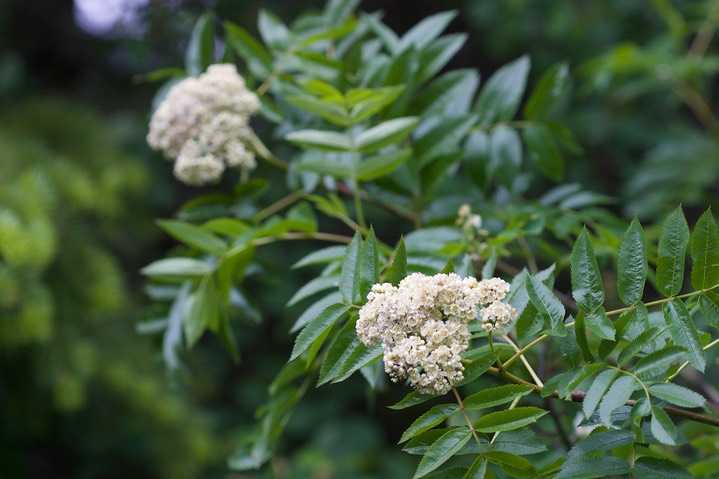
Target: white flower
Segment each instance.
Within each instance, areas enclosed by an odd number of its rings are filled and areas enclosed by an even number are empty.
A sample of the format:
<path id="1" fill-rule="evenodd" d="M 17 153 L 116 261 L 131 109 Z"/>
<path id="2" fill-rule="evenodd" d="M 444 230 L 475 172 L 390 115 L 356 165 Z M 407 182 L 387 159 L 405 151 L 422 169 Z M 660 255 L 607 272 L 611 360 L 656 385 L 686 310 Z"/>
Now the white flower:
<path id="1" fill-rule="evenodd" d="M 453 385 L 462 380 L 464 367 L 461 362 L 461 353 L 468 349 L 471 337 L 467 323 L 477 317 L 481 307 L 487 304 L 491 314 L 486 325 L 503 324 L 510 322 L 514 314 L 512 307 L 499 302 L 509 290 L 509 285 L 501 279 L 495 278 L 478 282 L 475 278 L 461 278 L 455 274 L 438 274 L 430 277 L 415 272 L 403 279 L 397 287 L 387 283 L 375 284 L 368 296 L 368 301 L 360 310 L 356 327 L 359 339 L 368 346 L 381 342 L 384 352 L 385 370 L 395 382 L 407 378 L 419 392 L 431 394 L 443 394 L 449 391 Z"/>
<path id="2" fill-rule="evenodd" d="M 247 170 L 254 168 L 256 164 L 253 153 L 246 149 L 242 141 L 250 135 L 249 119 L 260 107 L 259 98 L 247 89 L 243 78 L 238 74 L 234 65 L 228 64 L 210 65 L 207 72 L 196 78 L 187 78 L 174 85 L 152 116 L 147 141 L 151 147 L 162 152 L 168 158 L 177 162 L 174 169 L 177 178 L 189 184 L 198 185 L 217 181 L 226 167 L 236 167 Z"/>

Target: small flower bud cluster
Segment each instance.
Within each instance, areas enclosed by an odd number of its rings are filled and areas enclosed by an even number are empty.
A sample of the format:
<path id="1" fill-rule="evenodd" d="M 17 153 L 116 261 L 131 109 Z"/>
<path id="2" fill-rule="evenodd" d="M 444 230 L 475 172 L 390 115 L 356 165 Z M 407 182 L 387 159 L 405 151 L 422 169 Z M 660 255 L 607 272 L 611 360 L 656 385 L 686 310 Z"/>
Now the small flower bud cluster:
<path id="1" fill-rule="evenodd" d="M 244 140 L 250 136 L 249 117 L 259 109 L 259 100 L 256 95 L 248 90 L 242 77 L 238 74 L 234 65 L 228 64 L 210 65 L 206 73 L 196 78 L 187 78 L 174 85 L 152 116 L 147 141 L 152 148 L 161 151 L 168 159 L 175 160 L 174 173 L 177 178 L 190 185 L 201 185 L 218 181 L 227 166 L 247 170 L 253 169 L 256 165 L 254 154 L 245 147 Z"/>
<path id="2" fill-rule="evenodd" d="M 456 225 L 460 227 L 464 230 L 468 230 L 472 232 L 472 233 L 477 232 L 481 229 L 482 221 L 481 216 L 476 214 L 472 214 L 471 208 L 469 204 L 464 204 L 460 206 L 458 212 L 458 216 L 456 221 Z"/>
<path id="3" fill-rule="evenodd" d="M 509 291 L 509 284 L 498 278 L 478 281 L 474 278 L 461 278 L 453 273 L 430 276 L 414 273 L 403 279 L 396 287 L 388 283 L 375 284 L 368 296 L 368 301 L 360 310 L 356 326 L 358 337 L 367 347 L 381 342 L 384 352 L 385 370 L 394 382 L 408 378 L 412 386 L 420 392 L 430 394 L 443 394 L 449 391 L 453 385 L 462 380 L 464 368 L 461 362 L 461 354 L 469 347 L 471 336 L 468 326 L 469 321 L 477 318 L 479 308 L 483 308 L 482 324 L 492 324 L 494 328 L 500 328 L 512 319 L 515 310 L 500 301 Z M 485 321 L 484 312 L 488 308 L 490 312 Z"/>

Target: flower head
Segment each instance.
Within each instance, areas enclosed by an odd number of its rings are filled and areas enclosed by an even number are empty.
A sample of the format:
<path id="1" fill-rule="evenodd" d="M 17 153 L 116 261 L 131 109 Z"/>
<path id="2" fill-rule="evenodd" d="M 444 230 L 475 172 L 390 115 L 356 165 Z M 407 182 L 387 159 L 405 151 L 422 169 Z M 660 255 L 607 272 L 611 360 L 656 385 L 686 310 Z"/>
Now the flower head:
<path id="1" fill-rule="evenodd" d="M 359 338 L 368 346 L 380 342 L 384 350 L 385 370 L 395 382 L 407 378 L 418 391 L 430 394 L 444 394 L 456 383 L 463 379 L 464 368 L 461 362 L 461 354 L 468 349 L 471 338 L 468 325 L 469 321 L 476 319 L 482 307 L 486 305 L 493 315 L 488 317 L 491 324 L 506 325 L 515 314 L 510 306 L 500 302 L 509 290 L 509 285 L 499 278 L 478 281 L 474 278 L 461 278 L 453 273 L 430 276 L 414 273 L 403 279 L 396 287 L 388 283 L 375 284 L 368 296 L 368 301 L 360 310 L 356 327 Z"/>
<path id="2" fill-rule="evenodd" d="M 243 141 L 250 135 L 249 119 L 259 108 L 259 100 L 256 95 L 248 90 L 242 77 L 238 74 L 234 65 L 228 64 L 210 65 L 207 72 L 196 78 L 187 78 L 174 85 L 152 116 L 147 141 L 151 147 L 162 152 L 168 159 L 177 161 L 174 170 L 176 177 L 187 184 L 200 185 L 218 181 L 226 167 L 236 167 L 247 170 L 255 167 L 254 153 L 245 148 Z"/>

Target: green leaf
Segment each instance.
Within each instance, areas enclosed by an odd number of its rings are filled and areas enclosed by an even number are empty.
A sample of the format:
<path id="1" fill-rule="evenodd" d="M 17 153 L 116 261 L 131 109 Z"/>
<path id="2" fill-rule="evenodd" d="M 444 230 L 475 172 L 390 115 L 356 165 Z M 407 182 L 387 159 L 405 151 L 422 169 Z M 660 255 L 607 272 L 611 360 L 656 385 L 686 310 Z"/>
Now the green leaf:
<path id="1" fill-rule="evenodd" d="M 624 375 L 617 379 L 611 386 L 605 395 L 599 406 L 599 413 L 601 421 L 608 427 L 612 426 L 611 419 L 611 415 L 613 411 L 622 406 L 629 400 L 636 386 L 636 381 L 633 376 Z"/>
<path id="2" fill-rule="evenodd" d="M 189 297 L 184 316 L 183 321 L 186 345 L 188 349 L 192 348 L 202 335 L 207 327 L 216 330 L 219 324 L 219 310 L 217 302 L 217 294 L 211 277 L 207 277 L 201 281 L 197 290 Z"/>
<path id="3" fill-rule="evenodd" d="M 324 175 L 328 175 L 336 178 L 349 179 L 354 176 L 352 167 L 349 162 L 345 162 L 341 156 L 335 153 L 313 152 L 305 152 L 297 166 L 298 171 L 308 171 Z"/>
<path id="4" fill-rule="evenodd" d="M 349 304 L 353 303 L 356 294 L 358 294 L 360 287 L 360 268 L 361 246 L 361 236 L 358 231 L 352 240 L 347 246 L 344 254 L 343 259 L 340 277 L 339 289 L 345 302 Z"/>
<path id="5" fill-rule="evenodd" d="M 419 464 L 418 468 L 412 479 L 418 479 L 425 476 L 443 464 L 464 446 L 468 442 L 471 437 L 471 433 L 468 428 L 464 427 L 450 430 L 434 442 L 427 451 Z"/>
<path id="6" fill-rule="evenodd" d="M 509 121 L 514 117 L 525 89 L 526 81 L 530 66 L 530 62 L 528 56 L 524 56 L 504 66 L 494 73 L 480 92 L 475 109 L 479 116 L 479 125 L 487 125 L 501 121 Z"/>
<path id="7" fill-rule="evenodd" d="M 468 34 L 450 34 L 439 38 L 425 49 L 419 52 L 419 70 L 415 78 L 416 83 L 423 83 L 436 75 L 439 71 L 443 69 L 446 65 L 462 47 L 467 42 Z"/>
<path id="8" fill-rule="evenodd" d="M 415 405 L 420 404 L 437 397 L 436 395 L 426 394 L 421 393 L 414 391 L 405 396 L 404 398 L 397 403 L 388 407 L 391 409 L 398 410 L 407 408 Z"/>
<path id="9" fill-rule="evenodd" d="M 497 465 L 506 473 L 512 477 L 522 479 L 531 479 L 536 477 L 536 471 L 531 463 L 526 459 L 517 455 L 501 451 L 487 451 L 484 455 L 490 463 Z"/>
<path id="10" fill-rule="evenodd" d="M 327 263 L 340 260 L 343 256 L 347 246 L 336 245 L 320 249 L 309 254 L 298 261 L 292 266 L 292 269 L 296 269 L 311 265 Z"/>
<path id="11" fill-rule="evenodd" d="M 662 458 L 643 456 L 636 459 L 631 472 L 639 479 L 692 479 L 694 476 L 682 466 L 666 458 Z"/>
<path id="12" fill-rule="evenodd" d="M 347 110 L 342 106 L 332 101 L 327 101 L 308 95 L 301 95 L 288 95 L 285 97 L 289 103 L 296 107 L 313 113 L 336 125 L 344 126 L 348 126 L 352 123 L 349 117 Z"/>
<path id="13" fill-rule="evenodd" d="M 380 112 L 386 107 L 394 102 L 401 95 L 405 88 L 403 85 L 398 85 L 370 90 L 371 94 L 359 101 L 353 102 L 352 97 L 354 92 L 358 92 L 358 90 L 348 90 L 346 101 L 352 105 L 350 116 L 353 123 L 358 123 L 367 119 L 373 115 Z"/>
<path id="14" fill-rule="evenodd" d="M 198 226 L 181 221 L 173 220 L 158 220 L 156 223 L 164 230 L 172 236 L 182 242 L 201 251 L 221 255 L 227 250 L 227 245 L 225 241 L 212 233 Z"/>
<path id="15" fill-rule="evenodd" d="M 472 382 L 486 372 L 496 361 L 496 354 L 488 349 L 485 354 L 477 358 L 473 358 L 473 360 L 470 364 L 466 365 L 463 374 L 463 379 L 454 385 L 457 387 L 462 386 Z"/>
<path id="16" fill-rule="evenodd" d="M 431 44 L 445 29 L 450 22 L 457 16 L 457 11 L 452 11 L 442 12 L 425 18 L 418 23 L 405 33 L 398 43 L 397 50 L 402 51 L 413 45 L 418 51 Z"/>
<path id="17" fill-rule="evenodd" d="M 719 295 L 714 292 L 706 292 L 700 296 L 699 303 L 701 310 L 709 325 L 719 329 Z"/>
<path id="18" fill-rule="evenodd" d="M 419 117 L 403 117 L 401 118 L 396 118 L 386 121 L 360 133 L 356 138 L 356 146 L 357 150 L 363 153 L 370 153 L 378 150 L 382 148 L 396 143 L 407 137 L 418 123 Z"/>
<path id="19" fill-rule="evenodd" d="M 245 30 L 239 26 L 229 21 L 224 23 L 224 28 L 227 42 L 234 50 L 245 62 L 250 72 L 257 77 L 262 79 L 266 78 L 271 74 L 272 68 L 272 58 L 263 46 Z"/>
<path id="20" fill-rule="evenodd" d="M 603 308 L 599 308 L 595 313 L 585 315 L 584 320 L 586 327 L 596 335 L 601 338 L 608 340 L 614 340 L 615 336 L 615 329 L 613 323 L 608 318 Z"/>
<path id="21" fill-rule="evenodd" d="M 651 326 L 633 339 L 629 343 L 620 353 L 617 360 L 617 365 L 621 367 L 643 350 L 650 345 L 666 331 L 665 329 L 661 329 L 655 326 Z"/>
<path id="22" fill-rule="evenodd" d="M 619 296 L 622 302 L 627 305 L 634 305 L 642 300 L 644 287 L 648 270 L 647 255 L 644 232 L 641 225 L 636 216 L 635 216 L 626 231 L 622 240 L 619 252 L 618 263 L 618 273 L 617 284 Z"/>
<path id="23" fill-rule="evenodd" d="M 402 236 L 394 253 L 391 267 L 386 271 L 385 280 L 395 286 L 397 286 L 402 279 L 407 275 L 407 255 L 403 236 Z"/>
<path id="24" fill-rule="evenodd" d="M 572 290 L 572 294 L 580 310 L 588 316 L 596 312 L 604 303 L 605 296 L 599 269 L 594 251 L 589 240 L 589 235 L 585 227 L 575 242 L 572 252 L 570 267 Z M 605 339 L 613 339 L 613 333 L 612 336 Z"/>
<path id="25" fill-rule="evenodd" d="M 504 451 L 519 455 L 529 455 L 547 451 L 547 447 L 539 437 L 530 429 L 525 429 L 519 429 L 511 431 L 507 431 L 498 436 L 491 445 L 492 450 Z"/>
<path id="26" fill-rule="evenodd" d="M 473 98 L 479 84 L 479 76 L 475 69 L 464 69 L 447 72 L 434 80 L 413 100 L 411 110 L 425 118 L 435 115 L 457 115 L 466 114 L 469 108 L 469 103 Z"/>
<path id="27" fill-rule="evenodd" d="M 598 371 L 603 365 L 600 363 L 596 363 L 577 368 L 574 373 L 571 370 L 564 376 L 557 389 L 560 398 L 568 398 L 577 387 L 588 378 Z"/>
<path id="28" fill-rule="evenodd" d="M 307 149 L 312 148 L 328 151 L 350 151 L 354 148 L 351 140 L 344 134 L 332 131 L 328 131 L 307 129 L 308 130 L 300 130 L 289 133 L 285 137 L 286 140 Z"/>
<path id="29" fill-rule="evenodd" d="M 650 426 L 652 434 L 660 443 L 668 445 L 676 445 L 677 435 L 676 427 L 666 412 L 661 408 L 657 406 L 652 406 L 651 408 L 652 414 Z"/>
<path id="30" fill-rule="evenodd" d="M 359 165 L 357 169 L 356 176 L 359 181 L 370 181 L 384 176 L 390 173 L 410 159 L 412 155 L 412 149 L 405 148 L 375 155 L 363 160 Z"/>
<path id="31" fill-rule="evenodd" d="M 541 417 L 549 412 L 536 407 L 518 407 L 516 408 L 490 413 L 477 420 L 474 425 L 476 431 L 481 432 L 493 432 L 506 431 L 521 428 L 535 422 Z"/>
<path id="32" fill-rule="evenodd" d="M 566 329 L 563 325 L 564 320 L 565 308 L 552 292 L 544 285 L 540 279 L 535 276 L 527 276 L 525 284 L 530 300 L 542 316 L 545 323 L 552 335 L 561 336 L 566 335 Z"/>
<path id="33" fill-rule="evenodd" d="M 522 147 L 520 137 L 514 129 L 504 125 L 500 125 L 492 130 L 490 134 L 490 153 L 488 169 L 488 175 L 492 178 L 498 178 L 501 184 L 507 185 L 511 185 L 520 169 L 522 161 Z"/>
<path id="34" fill-rule="evenodd" d="M 398 443 L 400 444 L 428 430 L 433 428 L 446 420 L 450 416 L 459 411 L 458 405 L 453 404 L 434 405 L 430 410 L 418 417 L 402 435 Z"/>
<path id="35" fill-rule="evenodd" d="M 691 273 L 691 278 L 692 286 L 697 290 L 707 289 L 719 284 L 719 230 L 710 208 L 702 214 L 695 227 L 691 235 L 690 246 L 690 251 L 693 263 Z"/>
<path id="36" fill-rule="evenodd" d="M 595 378 L 586 394 L 582 404 L 582 408 L 585 418 L 590 418 L 610 385 L 619 372 L 612 370 L 606 370 L 601 373 Z"/>
<path id="37" fill-rule="evenodd" d="M 624 460 L 616 457 L 608 456 L 596 458 L 589 458 L 579 461 L 574 461 L 564 464 L 559 474 L 552 479 L 589 479 L 600 478 L 610 476 L 620 476 L 629 473 L 629 464 Z"/>
<path id="38" fill-rule="evenodd" d="M 379 268 L 379 254 L 377 242 L 373 227 L 370 227 L 367 237 L 361 249 L 360 268 L 360 278 L 359 293 L 361 298 L 366 298 L 373 285 L 378 282 L 380 273 Z"/>
<path id="39" fill-rule="evenodd" d="M 544 125 L 538 124 L 533 124 L 522 130 L 522 134 L 528 151 L 529 157 L 538 167 L 541 173 L 547 177 L 555 181 L 559 181 L 563 178 L 565 169 L 564 158 L 549 128 Z"/>
<path id="40" fill-rule="evenodd" d="M 290 361 L 296 359 L 301 354 L 308 349 L 315 340 L 329 329 L 336 322 L 344 315 L 348 312 L 349 308 L 343 304 L 333 304 L 324 309 L 320 314 L 311 320 L 299 334 L 296 339 L 290 359 Z"/>
<path id="41" fill-rule="evenodd" d="M 345 362 L 356 348 L 359 341 L 355 330 L 357 318 L 354 317 L 347 321 L 340 331 L 330 344 L 324 359 L 321 365 L 318 382 L 318 386 L 322 385 L 334 379 L 337 375 Z"/>
<path id="42" fill-rule="evenodd" d="M 679 299 L 674 299 L 664 304 L 663 311 L 664 317 L 669 327 L 670 334 L 675 343 L 687 350 L 687 359 L 691 365 L 699 371 L 703 373 L 706 363 L 706 359 L 701 340 L 695 325 L 684 303 Z"/>
<path id="43" fill-rule="evenodd" d="M 478 455 L 472 464 L 467 472 L 462 479 L 484 479 L 486 474 L 488 461 L 481 455 Z"/>
<path id="44" fill-rule="evenodd" d="M 347 19 L 357 7 L 361 0 L 329 0 L 325 6 L 323 14 L 328 25 L 335 25 Z"/>
<path id="45" fill-rule="evenodd" d="M 198 19 L 193 28 L 185 56 L 185 68 L 189 75 L 193 76 L 197 76 L 206 70 L 208 66 L 214 63 L 214 36 L 213 17 L 211 13 L 205 13 Z"/>
<path id="46" fill-rule="evenodd" d="M 414 145 L 414 150 L 417 163 L 422 167 L 425 167 L 435 159 L 454 152 L 476 120 L 476 115 L 464 115 L 456 117 L 444 119 L 435 125 L 415 140 Z"/>
<path id="47" fill-rule="evenodd" d="M 353 348 L 351 353 L 348 355 L 346 360 L 342 361 L 342 365 L 336 375 L 332 380 L 333 383 L 341 382 L 348 378 L 355 372 L 365 366 L 377 360 L 382 357 L 383 351 L 382 346 L 369 349 L 358 339 L 357 340 L 357 345 Z"/>
<path id="48" fill-rule="evenodd" d="M 467 397 L 464 401 L 465 409 L 482 409 L 491 407 L 513 401 L 514 399 L 528 394 L 534 391 L 534 387 L 521 385 L 511 385 L 511 384 L 483 390 Z"/>
<path id="49" fill-rule="evenodd" d="M 607 451 L 619 447 L 634 443 L 634 437 L 631 432 L 619 429 L 600 432 L 594 432 L 586 438 L 577 443 L 569 452 L 567 456 L 567 463 L 580 459 L 589 454 L 601 451 Z"/>
<path id="50" fill-rule="evenodd" d="M 646 380 L 664 374 L 672 363 L 678 361 L 684 356 L 685 352 L 684 348 L 677 346 L 667 346 L 659 350 L 653 352 L 638 361 L 634 366 L 633 371 L 639 379 Z"/>
<path id="51" fill-rule="evenodd" d="M 676 296 L 682 289 L 684 273 L 686 248 L 689 240 L 689 229 L 683 213 L 679 206 L 664 222 L 659 238 L 657 264 L 656 281 L 659 292 L 668 297 Z"/>
<path id="52" fill-rule="evenodd" d="M 179 257 L 174 257 L 158 260 L 146 266 L 140 270 L 143 275 L 150 276 L 190 277 L 198 277 L 208 275 L 212 273 L 212 267 L 207 263 L 198 259 Z"/>
<path id="53" fill-rule="evenodd" d="M 258 16 L 258 30 L 265 44 L 272 49 L 283 51 L 289 46 L 290 40 L 290 34 L 288 29 L 276 15 L 266 9 L 261 9 Z"/>
<path id="54" fill-rule="evenodd" d="M 583 313 L 578 312 L 575 318 L 575 322 L 574 335 L 576 342 L 580 349 L 583 358 L 585 362 L 590 363 L 594 361 L 595 359 L 593 354 L 589 347 L 586 331 L 586 327 Z"/>
<path id="55" fill-rule="evenodd" d="M 570 79 L 568 65 L 564 62 L 553 66 L 544 73 L 537 84 L 529 98 L 524 109 L 524 115 L 527 120 L 545 120 L 551 116 L 559 103 L 565 91 Z"/>
<path id="56" fill-rule="evenodd" d="M 671 383 L 659 383 L 649 386 L 649 392 L 656 397 L 678 406 L 691 408 L 702 407 L 706 404 L 706 400 L 702 395 L 682 386 Z"/>

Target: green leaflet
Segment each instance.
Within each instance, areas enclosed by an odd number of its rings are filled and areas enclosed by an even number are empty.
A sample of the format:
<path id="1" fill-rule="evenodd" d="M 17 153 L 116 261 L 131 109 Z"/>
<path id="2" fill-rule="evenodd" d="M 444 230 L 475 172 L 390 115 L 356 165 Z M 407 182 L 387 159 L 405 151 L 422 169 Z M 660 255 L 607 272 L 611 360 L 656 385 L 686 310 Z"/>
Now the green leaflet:
<path id="1" fill-rule="evenodd" d="M 469 410 L 474 409 L 483 409 L 507 403 L 512 401 L 516 398 L 526 395 L 532 392 L 534 388 L 530 386 L 508 384 L 501 386 L 480 391 L 467 397 L 464 401 L 464 407 Z"/>
<path id="2" fill-rule="evenodd" d="M 360 233 L 358 231 L 347 246 L 343 257 L 339 287 L 342 297 L 347 304 L 353 304 L 356 295 L 360 292 L 360 263 L 362 244 Z"/>
<path id="3" fill-rule="evenodd" d="M 258 20 L 258 29 L 264 43 L 272 49 L 281 51 L 289 46 L 290 37 L 290 33 L 287 28 L 277 16 L 268 10 L 263 9 L 259 11 Z"/>
<path id="4" fill-rule="evenodd" d="M 385 277 L 386 281 L 396 286 L 397 286 L 402 279 L 407 275 L 407 256 L 404 238 L 401 237 L 397 247 L 394 253 L 392 264 L 387 271 Z"/>
<path id="5" fill-rule="evenodd" d="M 433 398 L 437 397 L 436 395 L 424 394 L 415 391 L 408 393 L 402 400 L 388 408 L 398 410 L 403 409 L 419 404 L 423 403 Z"/>
<path id="6" fill-rule="evenodd" d="M 648 269 L 646 248 L 644 232 L 638 220 L 635 216 L 626 231 L 622 240 L 619 252 L 617 286 L 620 299 L 626 305 L 630 305 L 635 304 L 641 301 L 642 297 Z"/>
<path id="7" fill-rule="evenodd" d="M 553 66 L 544 73 L 533 90 L 524 108 L 524 115 L 527 120 L 546 120 L 555 110 L 563 96 L 570 81 L 568 64 L 565 62 L 561 62 Z"/>
<path id="8" fill-rule="evenodd" d="M 405 148 L 375 155 L 361 161 L 356 172 L 357 180 L 362 181 L 368 181 L 380 178 L 390 173 L 409 160 L 412 156 L 412 149 Z"/>
<path id="9" fill-rule="evenodd" d="M 349 137 L 344 134 L 332 131 L 307 129 L 292 132 L 286 135 L 285 139 L 290 142 L 307 149 L 312 148 L 328 151 L 337 151 L 341 152 L 352 151 L 354 147 Z"/>
<path id="10" fill-rule="evenodd" d="M 588 391 L 582 404 L 584 415 L 587 418 L 591 417 L 608 388 L 618 373 L 616 370 L 606 370 L 599 374 L 594 380 Z"/>
<path id="11" fill-rule="evenodd" d="M 345 362 L 355 350 L 360 341 L 356 334 L 355 330 L 357 317 L 355 316 L 345 323 L 340 331 L 330 344 L 320 368 L 318 386 L 322 385 L 334 379 L 339 372 Z"/>
<path id="12" fill-rule="evenodd" d="M 531 479 L 536 477 L 536 471 L 530 461 L 520 456 L 502 451 L 487 451 L 484 455 L 490 463 L 497 465 L 506 473 L 515 478 L 522 479 Z"/>
<path id="13" fill-rule="evenodd" d="M 563 156 L 549 128 L 544 125 L 536 124 L 523 129 L 522 134 L 529 157 L 537 166 L 542 174 L 555 181 L 560 181 L 564 175 L 565 164 Z"/>
<path id="14" fill-rule="evenodd" d="M 657 406 L 651 406 L 651 412 L 652 416 L 651 419 L 650 428 L 653 436 L 660 442 L 667 445 L 676 445 L 677 433 L 676 427 L 665 411 L 661 408 Z"/>
<path id="15" fill-rule="evenodd" d="M 566 329 L 563 324 L 564 319 L 565 309 L 563 305 L 549 289 L 535 276 L 527 276 L 525 283 L 526 288 L 532 303 L 537 309 L 541 315 L 548 329 L 547 333 L 556 336 L 562 336 L 566 335 Z"/>
<path id="16" fill-rule="evenodd" d="M 474 424 L 475 430 L 479 432 L 493 432 L 506 431 L 520 428 L 535 422 L 548 412 L 540 408 L 528 406 L 530 407 L 521 407 L 490 413 L 477 420 Z"/>
<path id="17" fill-rule="evenodd" d="M 310 321 L 300 333 L 297 337 L 295 343 L 290 359 L 293 360 L 309 348 L 314 341 L 323 334 L 336 322 L 348 312 L 349 308 L 343 304 L 333 304 L 324 309 L 321 313 Z"/>
<path id="18" fill-rule="evenodd" d="M 587 328 L 600 338 L 608 340 L 614 340 L 615 336 L 615 329 L 613 323 L 608 318 L 603 308 L 600 308 L 593 313 L 585 315 L 584 322 Z"/>
<path id="19" fill-rule="evenodd" d="M 681 290 L 683 284 L 686 248 L 689 240 L 689 229 L 681 208 L 677 208 L 664 222 L 659 238 L 657 264 L 656 281 L 659 291 L 667 297 L 676 296 Z"/>
<path id="20" fill-rule="evenodd" d="M 158 220 L 156 223 L 164 230 L 172 236 L 182 242 L 201 251 L 221 255 L 227 250 L 227 243 L 219 237 L 212 233 L 198 226 L 181 221 L 173 220 Z"/>
<path id="21" fill-rule="evenodd" d="M 685 354 L 685 349 L 679 346 L 672 345 L 653 352 L 638 361 L 632 370 L 640 380 L 647 380 L 665 374 L 671 364 L 681 359 Z"/>
<path id="22" fill-rule="evenodd" d="M 471 433 L 467 427 L 460 427 L 462 428 L 451 429 L 434 442 L 429 448 L 420 462 L 413 479 L 418 479 L 425 476 L 443 464 L 465 445 L 471 437 Z"/>
<path id="23" fill-rule="evenodd" d="M 668 459 L 646 456 L 637 459 L 634 464 L 631 472 L 639 479 L 692 479 L 694 476 L 682 466 Z"/>
<path id="24" fill-rule="evenodd" d="M 629 473 L 629 464 L 622 459 L 615 457 L 607 456 L 609 457 L 587 458 L 581 461 L 574 461 L 562 467 L 562 471 L 553 478 L 555 479 L 590 479 L 599 478 L 616 475 L 623 475 Z"/>
<path id="25" fill-rule="evenodd" d="M 710 209 L 707 209 L 696 223 L 694 230 L 691 235 L 690 248 L 691 257 L 693 262 L 691 272 L 691 281 L 692 285 L 696 290 L 700 290 L 713 287 L 719 283 L 719 231 L 716 222 Z"/>
<path id="26" fill-rule="evenodd" d="M 530 64 L 529 57 L 523 56 L 511 63 L 504 66 L 492 75 L 480 92 L 475 109 L 479 115 L 478 124 L 486 125 L 498 122 L 511 120 L 516 113 L 525 89 L 527 76 L 529 72 Z"/>
<path id="27" fill-rule="evenodd" d="M 630 376 L 624 375 L 617 379 L 611 386 L 604 396 L 599 406 L 599 413 L 601 421 L 608 427 L 612 425 L 611 415 L 613 411 L 622 406 L 629 400 L 636 386 L 636 380 Z"/>
<path id="28" fill-rule="evenodd" d="M 682 301 L 678 299 L 674 299 L 664 304 L 663 310 L 664 318 L 668 325 L 670 334 L 675 343 L 687 350 L 687 358 L 690 364 L 699 371 L 703 372 L 706 364 L 706 360 L 700 337 L 695 325 L 686 307 Z"/>
<path id="29" fill-rule="evenodd" d="M 209 65 L 215 63 L 214 56 L 214 19 L 212 13 L 205 13 L 198 19 L 193 28 L 189 43 L 185 56 L 185 69 L 190 76 L 197 76 L 206 70 Z"/>
<path id="30" fill-rule="evenodd" d="M 700 295 L 699 303 L 702 313 L 705 317 L 709 325 L 719 329 L 719 294 L 712 291 Z"/>
<path id="31" fill-rule="evenodd" d="M 400 444 L 440 424 L 450 416 L 459 411 L 459 406 L 455 404 L 434 405 L 430 410 L 418 417 L 402 435 L 399 441 Z"/>
<path id="32" fill-rule="evenodd" d="M 224 28 L 228 45 L 232 47 L 237 54 L 244 60 L 250 72 L 258 78 L 265 78 L 270 75 L 272 68 L 272 58 L 265 48 L 245 30 L 236 24 L 229 22 L 224 22 Z"/>
<path id="33" fill-rule="evenodd" d="M 397 143 L 407 137 L 417 124 L 419 120 L 417 117 L 404 117 L 402 118 L 395 118 L 379 124 L 369 129 L 362 132 L 356 137 L 355 142 L 356 149 L 360 152 L 365 153 L 370 153 L 390 145 Z"/>
<path id="34" fill-rule="evenodd" d="M 702 407 L 706 404 L 706 400 L 702 395 L 682 386 L 671 383 L 658 383 L 649 386 L 648 390 L 653 396 L 679 406 L 691 408 Z"/>
<path id="35" fill-rule="evenodd" d="M 158 260 L 148 265 L 141 269 L 141 273 L 147 276 L 159 276 L 185 278 L 190 277 L 199 277 L 208 275 L 212 273 L 212 268 L 208 263 L 194 258 L 172 257 Z"/>
<path id="36" fill-rule="evenodd" d="M 432 43 L 445 29 L 451 21 L 456 17 L 458 12 L 456 10 L 441 12 L 423 19 L 404 34 L 400 40 L 396 50 L 401 51 L 411 46 L 419 50 L 423 49 Z"/>
<path id="37" fill-rule="evenodd" d="M 587 316 L 597 311 L 604 304 L 604 291 L 598 265 L 593 249 L 589 240 L 589 235 L 585 227 L 576 241 L 572 251 L 570 267 L 572 290 L 572 294 L 581 311 Z"/>
<path id="38" fill-rule="evenodd" d="M 607 451 L 625 445 L 633 443 L 634 437 L 631 432 L 619 429 L 600 432 L 594 432 L 586 438 L 579 442 L 569 451 L 565 465 L 573 461 L 581 459 L 590 454 L 601 451 Z"/>

